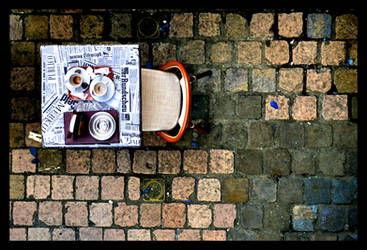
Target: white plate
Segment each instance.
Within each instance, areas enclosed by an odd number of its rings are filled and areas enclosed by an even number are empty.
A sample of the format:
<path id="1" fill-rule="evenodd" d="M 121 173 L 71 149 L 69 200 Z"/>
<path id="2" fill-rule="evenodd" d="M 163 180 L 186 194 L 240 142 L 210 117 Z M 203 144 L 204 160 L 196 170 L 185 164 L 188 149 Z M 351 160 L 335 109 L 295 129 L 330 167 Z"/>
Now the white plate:
<path id="1" fill-rule="evenodd" d="M 65 76 L 65 84 L 68 90 L 69 89 L 71 92 L 71 94 L 76 93 L 82 93 L 86 91 L 86 89 L 84 89 L 80 86 L 77 88 L 76 89 L 71 86 L 69 82 L 69 79 L 71 75 L 75 73 L 75 71 L 80 70 L 83 80 L 83 82 L 85 82 L 89 84 L 90 80 L 90 76 L 86 70 L 82 68 L 78 67 L 75 67 L 68 70 Z"/>
<path id="2" fill-rule="evenodd" d="M 95 84 L 101 81 L 101 77 L 99 76 L 92 81 L 89 88 L 89 91 L 92 97 L 97 101 L 101 102 L 105 102 L 111 99 L 113 96 L 115 92 L 115 86 L 112 80 L 109 78 L 105 76 L 102 77 L 102 82 L 104 82 L 107 86 L 107 90 L 106 94 L 102 97 L 100 96 L 94 95 L 94 90 L 93 92 L 94 86 Z"/>

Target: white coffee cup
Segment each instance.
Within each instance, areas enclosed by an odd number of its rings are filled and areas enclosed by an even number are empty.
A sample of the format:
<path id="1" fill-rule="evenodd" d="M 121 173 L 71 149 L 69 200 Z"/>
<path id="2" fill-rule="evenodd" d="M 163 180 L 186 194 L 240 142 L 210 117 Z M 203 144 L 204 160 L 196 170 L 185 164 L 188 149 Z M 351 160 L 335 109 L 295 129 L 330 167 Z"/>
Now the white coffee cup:
<path id="1" fill-rule="evenodd" d="M 93 87 L 93 94 L 99 97 L 103 97 L 107 92 L 107 86 L 105 82 L 101 81 L 100 81 L 96 83 L 95 83 Z"/>
<path id="2" fill-rule="evenodd" d="M 70 85 L 74 88 L 78 88 L 82 84 L 83 80 L 82 75 L 78 73 L 75 73 L 70 76 L 69 81 Z"/>

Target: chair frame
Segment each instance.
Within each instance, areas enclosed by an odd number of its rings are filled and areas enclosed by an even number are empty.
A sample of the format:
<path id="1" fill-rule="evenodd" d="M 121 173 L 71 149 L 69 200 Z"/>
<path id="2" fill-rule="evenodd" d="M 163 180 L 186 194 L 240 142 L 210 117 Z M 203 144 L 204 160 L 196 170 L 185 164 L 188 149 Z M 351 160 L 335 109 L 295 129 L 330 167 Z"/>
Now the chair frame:
<path id="1" fill-rule="evenodd" d="M 164 131 L 157 131 L 156 134 L 166 141 L 170 143 L 174 143 L 180 140 L 189 124 L 189 119 L 191 100 L 190 79 L 185 69 L 181 63 L 177 61 L 172 61 L 160 66 L 160 70 L 166 71 L 174 69 L 178 69 L 180 72 L 182 77 L 179 79 L 181 87 L 182 93 L 182 103 L 181 112 L 177 124 L 181 127 L 176 135 L 171 135 Z"/>

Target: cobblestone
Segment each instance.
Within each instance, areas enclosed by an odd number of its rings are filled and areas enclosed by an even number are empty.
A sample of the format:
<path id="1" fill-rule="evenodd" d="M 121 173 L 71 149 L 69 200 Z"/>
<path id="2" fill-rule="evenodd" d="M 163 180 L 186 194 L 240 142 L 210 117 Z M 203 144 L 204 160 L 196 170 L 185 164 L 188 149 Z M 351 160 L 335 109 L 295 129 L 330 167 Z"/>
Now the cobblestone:
<path id="1" fill-rule="evenodd" d="M 357 10 L 345 8 L 341 10 L 308 9 L 186 9 L 9 9 L 9 17 L 9 152 L 9 241 L 211 241 L 291 241 L 295 240 L 320 241 L 342 241 L 359 239 L 358 187 L 359 183 L 358 159 L 359 119 L 358 114 L 360 98 L 358 78 L 358 39 L 360 16 Z M 55 44 L 134 44 L 140 44 L 140 65 L 145 68 L 149 61 L 155 69 L 171 60 L 179 60 L 190 75 L 211 70 L 212 75 L 191 83 L 191 105 L 190 118 L 193 123 L 208 130 L 209 135 L 187 129 L 183 138 L 176 144 L 167 143 L 153 132 L 142 132 L 142 148 L 89 149 L 43 148 L 41 143 L 28 138 L 30 131 L 42 134 L 41 124 L 40 45 Z M 165 196 L 162 201 L 146 201 L 142 185 L 151 178 L 159 178 L 164 186 Z M 145 17 L 153 18 L 161 28 L 156 38 L 142 38 L 138 32 L 138 22 Z M 31 155 L 35 148 L 38 155 Z"/>

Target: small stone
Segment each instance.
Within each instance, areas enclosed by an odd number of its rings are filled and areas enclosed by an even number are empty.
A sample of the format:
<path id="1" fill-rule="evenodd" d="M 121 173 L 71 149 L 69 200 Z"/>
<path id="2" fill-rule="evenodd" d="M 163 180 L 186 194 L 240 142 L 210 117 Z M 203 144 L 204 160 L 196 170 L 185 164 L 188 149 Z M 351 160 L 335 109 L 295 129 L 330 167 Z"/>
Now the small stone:
<path id="1" fill-rule="evenodd" d="M 104 230 L 103 239 L 105 241 L 124 241 L 126 237 L 125 236 L 125 231 L 122 229 L 106 229 Z"/>
<path id="2" fill-rule="evenodd" d="M 50 241 L 51 239 L 50 229 L 48 228 L 29 228 L 28 231 L 28 240 L 31 241 Z"/>
<path id="3" fill-rule="evenodd" d="M 293 229 L 297 231 L 314 231 L 314 222 L 316 221 L 317 217 L 317 206 L 313 205 L 314 206 L 311 206 L 298 205 L 293 207 L 293 218 L 292 216 Z"/>
<path id="4" fill-rule="evenodd" d="M 256 64 L 261 64 L 261 48 L 262 46 L 261 42 L 251 41 L 239 41 L 238 44 L 237 48 L 238 54 L 238 63 L 249 64 L 255 65 Z"/>
<path id="5" fill-rule="evenodd" d="M 127 240 L 130 241 L 149 241 L 151 240 L 150 231 L 149 229 L 129 229 L 127 235 Z"/>
<path id="6" fill-rule="evenodd" d="M 212 221 L 212 212 L 208 205 L 203 205 L 191 204 L 193 205 L 188 205 L 188 225 L 193 228 L 207 228 L 211 225 Z"/>
<path id="7" fill-rule="evenodd" d="M 225 241 L 226 239 L 226 231 L 224 230 L 203 230 L 202 233 L 202 240 L 207 241 Z"/>
<path id="8" fill-rule="evenodd" d="M 96 227 L 108 227 L 112 225 L 112 204 L 106 203 L 92 203 L 89 207 L 89 214 L 90 221 L 94 223 Z"/>
<path id="9" fill-rule="evenodd" d="M 266 176 L 258 176 L 253 179 L 252 184 L 252 189 L 250 190 L 250 194 L 251 200 L 258 202 L 275 202 L 276 200 L 276 196 L 277 184 L 271 179 Z"/>
<path id="10" fill-rule="evenodd" d="M 358 37 L 358 18 L 356 15 L 350 14 L 345 14 L 336 17 L 335 24 L 336 39 L 357 39 Z"/>
<path id="11" fill-rule="evenodd" d="M 70 15 L 51 15 L 50 18 L 50 31 L 51 39 L 59 39 L 68 40 L 72 38 L 73 36 L 73 17 Z"/>
<path id="12" fill-rule="evenodd" d="M 197 199 L 200 201 L 220 201 L 221 199 L 221 185 L 219 180 L 214 178 L 206 178 L 204 179 L 200 179 L 198 183 L 197 190 Z"/>
<path id="13" fill-rule="evenodd" d="M 206 174 L 207 172 L 207 168 L 208 154 L 206 151 L 202 150 L 185 150 L 184 153 L 183 168 L 185 172 L 195 174 Z"/>
<path id="14" fill-rule="evenodd" d="M 298 93 L 302 92 L 303 88 L 303 69 L 301 68 L 281 68 L 279 71 L 279 87 L 281 91 L 286 92 L 293 92 Z"/>
<path id="15" fill-rule="evenodd" d="M 65 225 L 70 226 L 88 226 L 88 212 L 87 203 L 85 202 L 67 202 L 66 201 L 65 206 L 66 211 L 64 215 L 65 219 Z"/>
<path id="16" fill-rule="evenodd" d="M 233 228 L 236 217 L 236 208 L 235 204 L 215 204 L 213 208 L 213 214 L 214 212 L 213 221 L 213 225 L 218 228 Z"/>
<path id="17" fill-rule="evenodd" d="M 324 69 L 320 71 L 315 70 L 311 69 L 307 69 L 307 80 L 306 85 L 307 91 L 309 91 L 325 93 L 329 91 L 331 87 L 331 73 L 330 69 Z"/>
<path id="18" fill-rule="evenodd" d="M 133 167 L 133 171 L 134 173 L 147 174 L 155 174 L 156 172 L 157 152 L 155 151 L 151 151 L 137 150 L 134 152 Z"/>
<path id="19" fill-rule="evenodd" d="M 277 41 L 270 41 L 270 42 L 269 46 L 265 46 L 265 59 L 268 60 L 269 64 L 281 65 L 289 62 L 289 46 L 287 41 L 279 40 L 275 40 Z"/>
<path id="20" fill-rule="evenodd" d="M 104 21 L 102 16 L 94 15 L 83 15 L 81 16 L 80 25 L 80 37 L 83 39 L 93 38 L 97 39 L 101 39 L 104 27 Z"/>
<path id="21" fill-rule="evenodd" d="M 12 148 L 19 147 L 23 147 L 24 145 L 24 127 L 22 123 L 9 123 L 9 147 Z"/>
<path id="22" fill-rule="evenodd" d="M 265 120 L 278 120 L 276 119 L 283 120 L 288 120 L 289 118 L 289 110 L 288 112 L 289 106 L 289 98 L 288 98 L 284 96 L 269 96 L 266 98 L 265 105 Z M 277 105 L 278 109 L 272 107 L 270 103 L 274 101 Z"/>
<path id="23" fill-rule="evenodd" d="M 76 176 L 75 187 L 76 187 L 75 194 L 77 200 L 97 200 L 99 197 L 99 177 L 97 176 Z"/>
<path id="24" fill-rule="evenodd" d="M 330 125 L 324 124 L 319 124 L 316 123 L 305 126 L 305 144 L 307 147 L 316 148 L 326 147 L 331 146 L 332 142 L 332 128 Z"/>
<path id="25" fill-rule="evenodd" d="M 247 21 L 245 18 L 238 14 L 228 13 L 226 16 L 225 30 L 224 34 L 226 37 L 235 38 L 247 38 L 248 34 L 248 26 Z"/>
<path id="26" fill-rule="evenodd" d="M 172 198 L 176 200 L 181 200 L 185 201 L 189 199 L 190 195 L 194 193 L 195 183 L 195 179 L 191 177 L 175 177 L 172 182 Z"/>
<path id="27" fill-rule="evenodd" d="M 159 162 L 158 169 L 158 173 L 167 174 L 177 174 L 180 172 L 181 160 L 181 155 L 180 151 L 162 150 L 158 151 L 158 164 Z"/>
<path id="28" fill-rule="evenodd" d="M 159 42 L 161 43 L 153 43 L 153 47 L 152 51 L 153 55 L 153 67 L 160 66 L 166 64 L 167 62 L 177 60 L 176 55 L 176 45 L 171 43 L 165 43 Z"/>
<path id="29" fill-rule="evenodd" d="M 162 213 L 163 227 L 174 228 L 179 228 L 183 227 L 186 221 L 186 209 L 185 204 L 179 203 L 165 203 L 167 204 L 163 204 L 162 211 Z"/>
<path id="30" fill-rule="evenodd" d="M 255 13 L 254 15 L 253 13 L 250 23 L 250 36 L 254 38 L 258 38 L 265 39 L 273 37 L 273 31 L 271 31 L 271 28 L 274 22 L 274 14 L 272 13 Z"/>
<path id="31" fill-rule="evenodd" d="M 210 37 L 219 36 L 220 34 L 219 25 L 221 22 L 221 18 L 220 14 L 214 13 L 200 13 L 199 16 L 199 25 L 198 23 L 199 35 L 202 36 Z"/>
<path id="32" fill-rule="evenodd" d="M 201 40 L 190 40 L 182 47 L 180 51 L 181 53 L 181 59 L 183 63 L 190 64 L 203 64 L 205 61 L 205 41 Z"/>
<path id="33" fill-rule="evenodd" d="M 320 224 L 320 229 L 324 231 L 334 232 L 341 231 L 344 229 L 344 221 L 345 211 L 344 207 L 330 206 L 322 206 L 324 207 L 320 207 L 320 220 L 319 218 Z"/>
<path id="34" fill-rule="evenodd" d="M 262 229 L 263 227 L 263 206 L 261 205 L 251 205 L 247 204 L 242 206 L 240 209 L 240 213 L 241 223 L 245 228 L 258 229 Z"/>
<path id="35" fill-rule="evenodd" d="M 145 203 L 140 205 L 140 225 L 143 227 L 156 227 L 161 225 L 161 204 L 145 204 Z"/>
<path id="36" fill-rule="evenodd" d="M 294 103 L 292 107 L 292 115 L 293 119 L 302 121 L 315 120 L 317 117 L 317 97 L 315 96 L 297 96 Z"/>
<path id="37" fill-rule="evenodd" d="M 345 61 L 346 56 L 345 47 L 345 42 L 343 41 L 331 41 L 329 42 L 322 42 L 321 45 L 321 64 L 324 65 L 330 65 L 337 66 L 341 64 Z"/>
<path id="38" fill-rule="evenodd" d="M 132 176 L 128 178 L 128 196 L 130 200 L 139 200 L 140 198 L 140 179 L 138 177 L 134 177 Z"/>
<path id="39" fill-rule="evenodd" d="M 309 14 L 307 17 L 307 33 L 308 37 L 313 38 L 326 38 L 324 37 L 330 38 L 331 36 L 331 31 L 332 19 L 331 15 L 327 14 L 312 13 L 314 14 Z"/>
<path id="40" fill-rule="evenodd" d="M 193 37 L 193 14 L 191 13 L 175 13 L 170 21 L 169 30 L 169 37 L 184 38 L 189 37 Z"/>
<path id="41" fill-rule="evenodd" d="M 337 96 L 331 95 L 325 95 L 323 99 L 322 108 L 322 117 L 326 120 L 348 120 L 348 116 L 347 95 L 335 95 Z"/>
<path id="42" fill-rule="evenodd" d="M 331 181 L 326 178 L 313 177 L 305 179 L 305 187 L 304 192 L 305 190 L 304 199 L 305 201 L 310 204 L 329 204 L 331 201 Z"/>
<path id="43" fill-rule="evenodd" d="M 276 70 L 272 68 L 269 68 L 265 69 L 253 69 L 252 72 L 252 91 L 257 92 L 274 92 L 276 89 L 276 79 L 275 81 L 276 74 Z"/>
<path id="44" fill-rule="evenodd" d="M 316 63 L 317 51 L 317 42 L 315 41 L 301 41 L 292 49 L 293 57 L 293 61 L 295 65 L 307 65 L 314 64 Z"/>
<path id="45" fill-rule="evenodd" d="M 302 33 L 303 25 L 303 21 L 302 17 L 303 13 L 301 12 L 295 12 L 293 13 L 282 13 L 278 14 L 278 25 L 279 35 L 282 36 L 289 38 L 294 37 L 299 37 Z"/>
<path id="46" fill-rule="evenodd" d="M 102 228 L 88 227 L 83 227 L 79 229 L 79 237 L 81 241 L 101 241 L 102 239 Z"/>
<path id="47" fill-rule="evenodd" d="M 211 150 L 210 151 L 210 169 L 212 173 L 221 174 L 229 174 L 234 172 L 234 154 L 233 152 L 228 150 L 213 149 Z"/>
<path id="48" fill-rule="evenodd" d="M 223 200 L 224 202 L 237 203 L 247 202 L 249 198 L 249 193 L 248 195 L 249 189 L 249 185 L 248 178 L 239 178 L 229 177 L 223 180 Z"/>
<path id="49" fill-rule="evenodd" d="M 27 198 L 31 198 L 32 197 L 35 199 L 45 199 L 49 197 L 50 193 L 50 176 L 36 175 L 32 175 L 34 176 L 29 176 L 28 175 L 26 187 L 27 185 Z"/>
<path id="50" fill-rule="evenodd" d="M 24 199 L 25 187 L 25 179 L 23 175 L 9 175 L 9 199 Z"/>
<path id="51" fill-rule="evenodd" d="M 339 150 L 335 149 L 326 149 L 320 151 L 319 160 L 319 168 L 322 173 L 326 175 L 337 176 L 343 176 L 345 173 L 344 166 L 345 156 L 344 152 L 340 152 Z M 331 165 L 330 162 L 334 162 Z"/>
<path id="52" fill-rule="evenodd" d="M 116 207 L 114 207 L 114 223 L 119 226 L 122 227 L 127 227 L 134 226 L 138 224 L 138 206 L 136 205 L 128 205 L 124 202 L 118 202 Z"/>
<path id="53" fill-rule="evenodd" d="M 130 173 L 131 171 L 131 163 L 130 154 L 128 150 L 118 150 L 116 154 L 117 167 L 116 171 L 119 173 Z"/>
<path id="54" fill-rule="evenodd" d="M 247 69 L 237 68 L 230 68 L 226 70 L 225 75 L 225 80 L 224 87 L 226 91 L 234 92 L 243 91 L 248 91 L 248 71 Z"/>
<path id="55" fill-rule="evenodd" d="M 51 201 L 45 201 L 39 203 L 39 210 L 38 214 L 39 220 L 43 222 L 48 225 L 62 225 L 62 221 L 63 215 L 62 210 L 63 206 L 61 202 Z"/>
<path id="56" fill-rule="evenodd" d="M 79 173 L 88 174 L 90 169 L 91 163 L 90 158 L 91 154 L 91 150 L 77 150 L 67 149 L 66 152 L 66 171 L 69 173 L 74 173 L 72 174 Z"/>
<path id="57" fill-rule="evenodd" d="M 121 177 L 115 176 L 102 176 L 101 179 L 101 190 L 102 188 L 101 195 L 101 199 L 104 200 L 123 200 L 124 198 L 124 178 L 122 175 Z"/>
<path id="58" fill-rule="evenodd" d="M 47 39 L 48 37 L 48 17 L 46 16 L 34 15 L 30 15 L 25 18 L 25 36 L 27 40 L 34 40 Z"/>
<path id="59" fill-rule="evenodd" d="M 131 30 L 131 19 L 132 19 L 130 14 L 121 13 L 114 13 L 111 17 L 111 26 L 110 37 L 116 40 L 123 38 L 130 38 L 132 37 Z"/>
<path id="60" fill-rule="evenodd" d="M 57 175 L 52 175 L 52 196 L 51 196 L 53 200 L 63 200 L 74 199 L 73 190 L 73 184 L 75 176 Z"/>
<path id="61" fill-rule="evenodd" d="M 229 42 L 217 42 L 213 44 L 210 49 L 210 58 L 213 63 L 228 63 L 232 61 L 234 52 Z"/>
<path id="62" fill-rule="evenodd" d="M 358 73 L 356 69 L 350 69 L 346 70 L 342 69 L 337 69 L 334 73 L 334 83 L 337 89 L 338 93 L 357 93 L 358 91 Z"/>
<path id="63" fill-rule="evenodd" d="M 115 151 L 110 149 L 93 149 L 92 152 L 93 156 L 92 161 L 92 169 L 93 173 L 114 173 L 116 168 L 115 159 Z"/>

